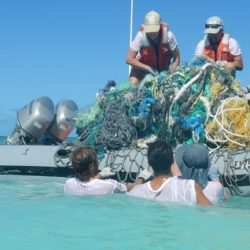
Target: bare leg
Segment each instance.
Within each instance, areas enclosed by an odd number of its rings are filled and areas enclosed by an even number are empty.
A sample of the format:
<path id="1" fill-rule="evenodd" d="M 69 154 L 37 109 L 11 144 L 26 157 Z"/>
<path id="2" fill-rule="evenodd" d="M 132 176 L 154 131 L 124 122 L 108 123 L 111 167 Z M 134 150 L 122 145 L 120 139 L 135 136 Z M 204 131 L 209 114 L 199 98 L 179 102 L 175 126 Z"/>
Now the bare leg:
<path id="1" fill-rule="evenodd" d="M 131 83 L 135 85 L 139 83 L 144 77 L 147 73 L 147 72 L 134 68 L 132 68 L 130 73 L 129 80 Z"/>

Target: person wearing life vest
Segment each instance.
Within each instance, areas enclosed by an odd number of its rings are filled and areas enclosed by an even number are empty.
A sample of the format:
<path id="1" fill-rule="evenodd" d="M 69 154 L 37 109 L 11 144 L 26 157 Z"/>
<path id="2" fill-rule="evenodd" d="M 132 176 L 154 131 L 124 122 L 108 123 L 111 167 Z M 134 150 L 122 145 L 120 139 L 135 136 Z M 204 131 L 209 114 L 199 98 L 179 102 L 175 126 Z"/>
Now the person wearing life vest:
<path id="1" fill-rule="evenodd" d="M 154 75 L 158 72 L 171 70 L 172 71 L 179 65 L 180 61 L 180 55 L 179 50 L 175 36 L 169 29 L 169 25 L 161 22 L 161 18 L 159 14 L 155 11 L 151 11 L 146 14 L 144 23 L 141 27 L 135 38 L 131 43 L 126 58 L 126 63 L 132 66 L 131 71 L 129 76 L 129 80 L 132 84 L 136 84 L 143 79 L 146 74 L 150 73 Z M 171 63 L 172 67 L 170 68 Z"/>
<path id="2" fill-rule="evenodd" d="M 204 30 L 205 35 L 204 39 L 199 42 L 195 50 L 195 56 L 199 56 L 203 55 L 214 61 L 226 70 L 234 75 L 236 70 L 243 70 L 243 61 L 240 47 L 236 40 L 226 33 L 224 33 L 224 29 L 223 22 L 221 18 L 216 16 L 212 16 L 207 19 L 205 26 L 205 32 Z"/>

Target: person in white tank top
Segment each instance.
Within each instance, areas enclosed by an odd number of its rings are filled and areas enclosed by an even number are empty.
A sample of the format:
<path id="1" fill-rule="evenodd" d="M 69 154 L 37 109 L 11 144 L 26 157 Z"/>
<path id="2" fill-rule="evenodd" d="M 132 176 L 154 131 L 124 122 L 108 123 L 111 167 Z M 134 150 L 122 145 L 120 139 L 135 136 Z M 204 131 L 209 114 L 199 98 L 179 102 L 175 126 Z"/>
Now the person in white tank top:
<path id="1" fill-rule="evenodd" d="M 187 204 L 192 204 L 211 205 L 210 201 L 204 195 L 200 186 L 196 184 L 194 180 L 187 180 L 181 179 L 177 177 L 173 177 L 171 171 L 171 167 L 173 163 L 173 152 L 171 147 L 168 143 L 161 141 L 157 141 L 150 144 L 148 148 L 148 164 L 152 167 L 154 174 L 152 181 L 139 185 L 133 188 L 128 194 L 133 196 L 162 201 L 170 201 L 179 202 Z"/>
<path id="2" fill-rule="evenodd" d="M 208 199 L 213 203 L 216 203 L 224 199 L 224 186 L 220 183 L 219 179 L 209 180 L 209 171 L 211 164 L 210 156 L 206 147 L 202 144 L 194 143 L 196 144 L 184 145 L 177 148 L 175 154 L 175 163 L 181 172 L 173 174 L 181 177 L 178 178 L 187 179 L 191 179 L 197 182 L 203 190 L 203 192 Z"/>
<path id="3" fill-rule="evenodd" d="M 144 179 L 150 178 L 150 173 L 146 170 L 142 171 L 135 182 L 127 185 L 120 183 L 115 180 L 111 179 L 103 180 L 103 179 L 111 176 L 116 174 L 109 168 L 105 168 L 98 174 L 98 161 L 97 156 L 95 151 L 89 147 L 77 146 L 72 152 L 71 156 L 72 164 L 76 173 L 76 177 L 70 178 L 65 182 L 64 189 L 65 194 L 70 195 L 80 195 L 78 196 L 87 195 L 101 195 L 117 193 L 125 193 L 132 188 L 137 185 L 143 183 Z"/>

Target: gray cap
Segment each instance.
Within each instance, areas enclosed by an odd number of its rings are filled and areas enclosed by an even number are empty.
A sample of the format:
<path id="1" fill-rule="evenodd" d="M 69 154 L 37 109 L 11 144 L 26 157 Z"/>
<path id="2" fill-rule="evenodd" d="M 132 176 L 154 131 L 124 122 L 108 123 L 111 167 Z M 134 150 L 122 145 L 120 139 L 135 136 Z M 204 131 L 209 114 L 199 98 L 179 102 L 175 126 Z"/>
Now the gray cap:
<path id="1" fill-rule="evenodd" d="M 217 16 L 213 16 L 208 18 L 205 25 L 205 29 L 204 33 L 207 34 L 217 34 L 219 31 L 224 29 L 223 22 L 221 18 Z"/>
<path id="2" fill-rule="evenodd" d="M 208 151 L 205 146 L 201 144 L 195 143 L 196 144 L 184 145 L 183 145 L 177 148 L 175 154 L 175 159 L 178 166 L 179 167 L 182 174 L 181 178 L 186 179 L 192 179 L 196 181 L 201 187 L 203 189 L 207 186 L 208 180 L 208 175 L 209 169 L 211 165 L 211 162 Z"/>

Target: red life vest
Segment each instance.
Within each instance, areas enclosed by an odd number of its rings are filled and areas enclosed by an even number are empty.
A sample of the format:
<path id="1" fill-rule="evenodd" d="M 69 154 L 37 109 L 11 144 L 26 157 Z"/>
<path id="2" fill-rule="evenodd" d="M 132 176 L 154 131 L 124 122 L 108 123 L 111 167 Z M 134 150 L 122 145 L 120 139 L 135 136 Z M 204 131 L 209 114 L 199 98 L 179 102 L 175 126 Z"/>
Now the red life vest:
<path id="1" fill-rule="evenodd" d="M 143 63 L 159 71 L 168 70 L 171 63 L 172 54 L 168 43 L 168 29 L 169 25 L 165 23 L 161 23 L 160 36 L 160 42 L 158 51 L 155 51 L 155 50 L 153 46 L 149 41 L 144 30 L 144 25 L 141 25 L 140 29 L 143 35 L 142 46 L 140 50 L 140 52 L 141 56 L 139 60 Z"/>
<path id="2" fill-rule="evenodd" d="M 230 35 L 225 33 L 220 43 L 216 52 L 213 49 L 208 39 L 205 40 L 205 45 L 204 49 L 203 54 L 207 56 L 215 61 L 226 61 L 231 62 L 233 61 L 233 57 L 229 49 L 229 41 Z"/>

